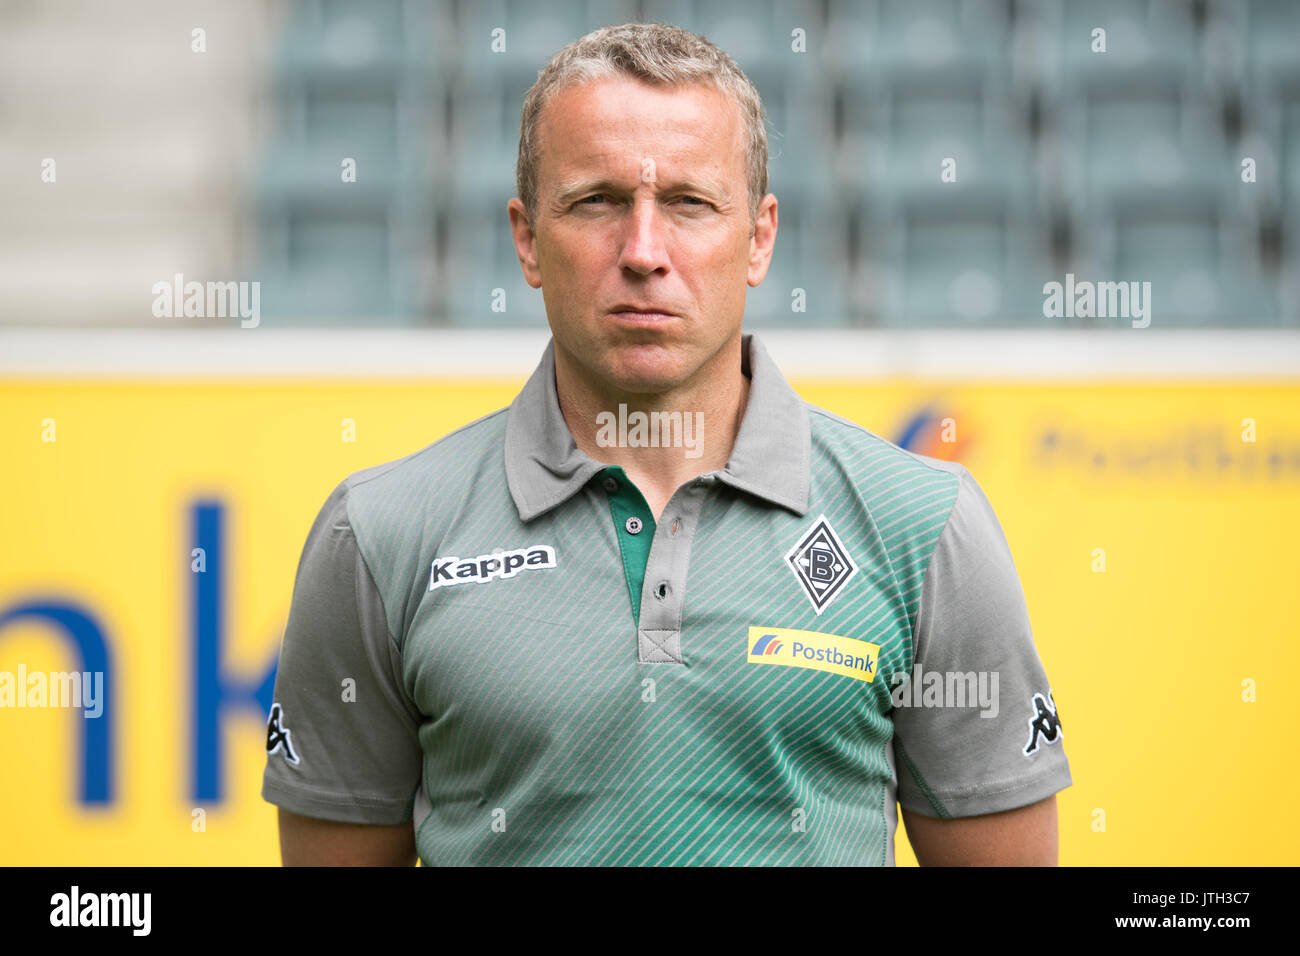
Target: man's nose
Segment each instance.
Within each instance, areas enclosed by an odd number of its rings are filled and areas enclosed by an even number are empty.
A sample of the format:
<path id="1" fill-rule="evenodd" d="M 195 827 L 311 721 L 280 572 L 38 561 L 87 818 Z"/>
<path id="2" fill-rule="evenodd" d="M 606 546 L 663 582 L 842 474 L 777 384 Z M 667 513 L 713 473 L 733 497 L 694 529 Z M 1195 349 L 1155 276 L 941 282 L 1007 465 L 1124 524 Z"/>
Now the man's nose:
<path id="1" fill-rule="evenodd" d="M 636 200 L 632 205 L 625 223 L 619 265 L 642 275 L 649 275 L 657 270 L 666 268 L 668 264 L 664 225 L 657 202 L 653 198 Z"/>

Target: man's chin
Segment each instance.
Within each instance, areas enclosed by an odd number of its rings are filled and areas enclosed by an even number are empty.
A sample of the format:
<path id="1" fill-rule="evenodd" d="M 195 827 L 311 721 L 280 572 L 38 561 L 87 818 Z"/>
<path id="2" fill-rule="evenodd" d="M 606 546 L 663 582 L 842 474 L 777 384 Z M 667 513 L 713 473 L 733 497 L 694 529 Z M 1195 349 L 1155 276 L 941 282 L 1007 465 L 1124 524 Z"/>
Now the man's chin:
<path id="1" fill-rule="evenodd" d="M 687 386 L 700 372 L 709 359 L 706 349 L 699 348 L 701 343 L 684 341 L 675 336 L 631 336 L 593 337 L 581 344 L 581 351 L 570 352 L 575 368 L 598 388 L 631 394 L 651 395 L 668 392 Z"/>
<path id="2" fill-rule="evenodd" d="M 665 392 L 683 384 L 695 370 L 690 364 L 689 357 L 678 350 L 662 344 L 639 343 L 611 347 L 596 358 L 609 384 L 623 391 L 647 394 Z"/>

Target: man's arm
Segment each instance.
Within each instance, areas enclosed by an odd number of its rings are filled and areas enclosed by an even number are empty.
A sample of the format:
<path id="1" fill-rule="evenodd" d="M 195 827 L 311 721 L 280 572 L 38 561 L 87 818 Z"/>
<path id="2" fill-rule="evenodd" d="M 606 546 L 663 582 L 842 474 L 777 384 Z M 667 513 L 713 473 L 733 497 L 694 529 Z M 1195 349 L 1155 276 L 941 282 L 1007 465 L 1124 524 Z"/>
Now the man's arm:
<path id="1" fill-rule="evenodd" d="M 382 825 L 343 823 L 307 817 L 279 808 L 279 834 L 282 864 L 287 866 L 413 866 L 417 856 L 412 822 L 394 825 Z"/>
<path id="2" fill-rule="evenodd" d="M 910 841 L 922 865 L 1054 865 L 1057 861 L 1056 807 L 1052 795 L 1071 784 L 1058 709 L 1034 643 L 1026 602 L 1005 536 L 988 500 L 964 467 L 956 500 L 930 561 L 915 621 L 915 667 L 908 677 L 914 693 L 897 695 L 892 710 L 899 801 Z M 929 686 L 936 675 L 948 690 L 936 702 L 947 706 L 923 706 L 919 686 Z"/>
<path id="3" fill-rule="evenodd" d="M 263 776 L 262 796 L 278 807 L 280 854 L 285 865 L 411 865 L 416 857 L 412 812 L 421 777 L 422 753 L 418 738 L 419 711 L 404 693 L 399 650 L 390 636 L 381 594 L 360 551 L 348 512 L 349 481 L 336 488 L 317 516 L 302 553 L 281 648 L 267 733 L 267 763 Z"/>
<path id="4" fill-rule="evenodd" d="M 907 836 L 921 866 L 1055 866 L 1058 862 L 1058 820 L 1055 794 L 1045 800 L 1022 808 L 991 814 L 949 819 L 929 817 L 901 808 Z"/>

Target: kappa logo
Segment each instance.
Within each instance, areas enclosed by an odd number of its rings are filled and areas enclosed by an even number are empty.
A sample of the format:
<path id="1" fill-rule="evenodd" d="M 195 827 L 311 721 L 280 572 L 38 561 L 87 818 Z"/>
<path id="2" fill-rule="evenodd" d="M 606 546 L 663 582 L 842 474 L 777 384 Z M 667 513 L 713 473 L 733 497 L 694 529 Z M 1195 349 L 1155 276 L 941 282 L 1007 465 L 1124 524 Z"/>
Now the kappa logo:
<path id="1" fill-rule="evenodd" d="M 469 583 L 485 583 L 499 579 L 509 579 L 526 570 L 554 569 L 558 566 L 554 547 L 547 545 L 533 545 L 527 547 L 464 559 L 454 556 L 435 558 L 432 563 L 429 590 Z"/>
<path id="2" fill-rule="evenodd" d="M 266 751 L 268 755 L 281 752 L 290 763 L 299 764 L 299 759 L 293 749 L 290 737 L 290 731 L 282 725 L 283 715 L 281 706 L 278 702 L 273 704 L 268 721 Z"/>
<path id="3" fill-rule="evenodd" d="M 858 568 L 823 513 L 812 527 L 786 555 L 786 559 L 818 615 L 841 593 Z"/>
<path id="4" fill-rule="evenodd" d="M 1028 744 L 1024 751 L 1026 757 L 1031 756 L 1039 750 L 1039 736 L 1043 737 L 1048 744 L 1055 743 L 1062 735 L 1062 724 L 1050 689 L 1047 700 L 1039 693 L 1034 694 L 1031 701 L 1036 711 L 1028 720 L 1031 733 Z M 1052 701 L 1049 708 L 1048 700 Z"/>

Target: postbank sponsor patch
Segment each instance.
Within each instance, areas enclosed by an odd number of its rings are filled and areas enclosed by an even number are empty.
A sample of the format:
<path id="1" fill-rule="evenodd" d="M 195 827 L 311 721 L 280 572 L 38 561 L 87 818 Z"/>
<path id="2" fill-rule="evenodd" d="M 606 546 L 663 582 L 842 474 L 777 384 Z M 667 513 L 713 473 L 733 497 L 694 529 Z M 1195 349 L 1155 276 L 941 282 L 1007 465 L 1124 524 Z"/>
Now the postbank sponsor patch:
<path id="1" fill-rule="evenodd" d="M 817 632 L 785 628 L 750 626 L 748 630 L 748 659 L 750 663 L 807 668 L 840 675 L 871 683 L 875 677 L 880 645 L 846 637 Z"/>

